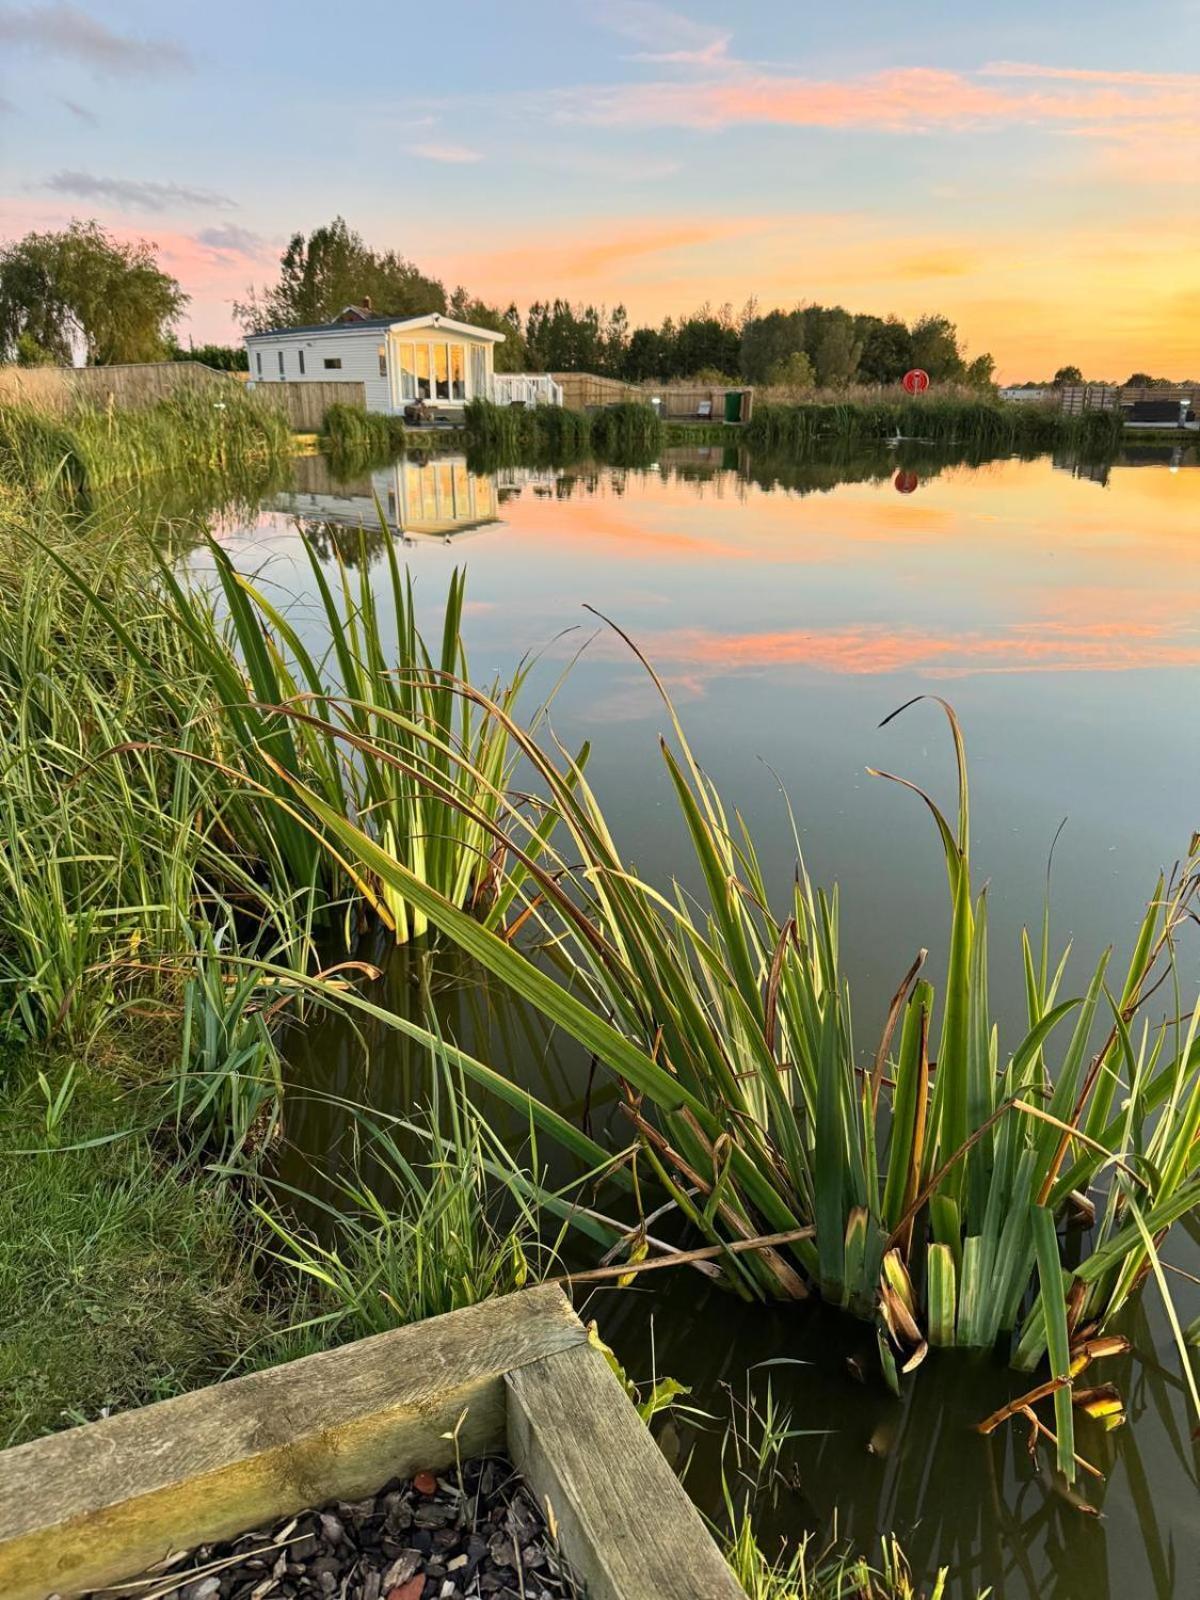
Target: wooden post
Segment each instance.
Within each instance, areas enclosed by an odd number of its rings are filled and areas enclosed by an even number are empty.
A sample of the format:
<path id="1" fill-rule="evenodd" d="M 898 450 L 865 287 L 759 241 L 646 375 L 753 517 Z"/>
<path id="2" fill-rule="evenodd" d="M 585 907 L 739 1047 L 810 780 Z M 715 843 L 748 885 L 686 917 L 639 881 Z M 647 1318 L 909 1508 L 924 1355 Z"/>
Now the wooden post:
<path id="1" fill-rule="evenodd" d="M 709 1536 L 701 1518 L 627 1398 L 600 1351 L 587 1343 L 508 1373 L 508 1448 L 513 1460 L 558 1529 L 561 1545 L 587 1586 L 589 1600 L 745 1600 L 744 1594 Z"/>

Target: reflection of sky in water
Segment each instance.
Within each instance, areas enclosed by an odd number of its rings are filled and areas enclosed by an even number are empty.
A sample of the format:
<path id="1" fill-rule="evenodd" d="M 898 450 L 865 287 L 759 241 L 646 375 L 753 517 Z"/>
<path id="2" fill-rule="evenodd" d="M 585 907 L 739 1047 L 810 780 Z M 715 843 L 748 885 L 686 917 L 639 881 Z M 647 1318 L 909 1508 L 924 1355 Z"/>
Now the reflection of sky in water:
<path id="1" fill-rule="evenodd" d="M 1070 818 L 1056 857 L 1055 904 L 1059 933 L 1082 935 L 1085 957 L 1106 940 L 1125 941 L 1159 865 L 1173 860 L 1200 819 L 1200 748 L 1193 733 L 1200 646 L 1200 471 L 1114 467 L 1105 488 L 1036 460 L 947 469 L 900 496 L 887 478 L 808 495 L 765 490 L 688 452 L 689 472 L 503 470 L 470 490 L 500 521 L 471 527 L 469 539 L 415 532 L 404 553 L 431 624 L 453 564 L 468 566 L 467 638 L 476 675 L 509 670 L 525 651 L 544 651 L 534 686 L 547 691 L 564 662 L 595 633 L 555 698 L 553 725 L 567 742 L 594 741 L 592 774 L 630 857 L 642 863 L 680 861 L 654 737 L 665 721 L 649 681 L 624 645 L 581 608 L 588 602 L 623 626 L 646 651 L 672 689 L 704 765 L 753 825 L 767 866 L 785 886 L 794 852 L 768 761 L 792 797 L 813 875 L 842 882 L 846 964 L 861 998 L 882 1004 L 918 944 L 939 948 L 944 911 L 934 835 L 918 803 L 863 773 L 868 765 L 904 773 L 950 799 L 950 747 L 935 709 L 921 706 L 881 731 L 879 720 L 913 693 L 944 693 L 963 719 L 972 771 L 977 879 L 992 879 L 997 998 L 1018 1001 L 1015 932 L 1039 913 L 1047 848 L 1061 818 Z M 224 536 L 239 565 L 265 569 L 303 611 L 307 578 L 290 517 L 268 511 L 255 528 Z M 340 491 L 344 522 L 373 519 L 372 490 L 386 507 L 396 474 Z M 287 503 L 308 517 L 335 505 L 312 490 Z M 432 468 L 461 488 L 470 476 L 461 461 Z"/>
<path id="2" fill-rule="evenodd" d="M 333 519 L 321 549 L 376 521 L 372 493 L 408 530 L 404 549 L 425 621 L 433 626 L 451 566 L 468 566 L 467 638 L 476 677 L 510 670 L 526 651 L 543 651 L 528 708 L 590 637 L 555 698 L 552 723 L 565 742 L 594 741 L 591 776 L 629 859 L 655 877 L 688 867 L 655 740 L 665 713 L 629 650 L 581 607 L 591 603 L 635 637 L 671 686 L 702 762 L 753 828 L 769 881 L 789 892 L 794 847 L 769 761 L 794 802 L 810 871 L 842 886 L 842 946 L 856 1004 L 859 1050 L 873 1046 L 887 1001 L 919 945 L 930 947 L 935 982 L 944 961 L 945 879 L 932 826 L 916 798 L 864 774 L 868 764 L 903 773 L 952 803 L 952 752 L 937 708 L 920 705 L 882 730 L 879 719 L 915 693 L 946 694 L 964 723 L 971 768 L 976 883 L 992 880 L 992 993 L 1003 1027 L 1024 1015 L 1017 938 L 1022 922 L 1040 918 L 1047 848 L 1061 819 L 1070 818 L 1055 855 L 1055 942 L 1076 939 L 1075 978 L 1114 940 L 1121 972 L 1145 897 L 1200 823 L 1200 743 L 1195 736 L 1200 657 L 1200 471 L 1115 466 L 1103 485 L 1035 461 L 948 469 L 897 495 L 889 475 L 808 495 L 765 489 L 722 466 L 720 451 L 657 472 L 509 470 L 473 480 L 462 461 L 424 468 L 420 498 L 391 471 L 331 494 L 322 463 L 300 463 L 296 495 L 221 538 L 242 570 L 260 569 L 305 617 L 312 595 L 292 513 Z M 927 1578 L 936 1560 L 951 1560 L 967 1591 L 991 1582 L 999 1595 L 1072 1600 L 1200 1594 L 1193 1448 L 1170 1340 L 1151 1290 L 1137 1345 L 1146 1362 L 1121 1364 L 1132 1426 L 1112 1437 L 1083 1426 L 1087 1453 L 1111 1469 L 1102 1523 L 1083 1517 L 1030 1468 L 1021 1438 L 982 1444 L 965 1429 L 1009 1391 L 1007 1374 L 951 1357 L 900 1404 L 846 1382 L 840 1361 L 864 1330 L 826 1313 L 744 1311 L 727 1299 L 706 1306 L 698 1280 L 680 1275 L 654 1293 L 658 1369 L 695 1384 L 700 1404 L 723 1411 L 720 1379 L 740 1387 L 747 1362 L 790 1353 L 813 1364 L 771 1374 L 800 1427 L 833 1430 L 801 1445 L 803 1492 L 789 1516 L 827 1521 L 834 1505 L 857 1542 L 896 1525 Z M 633 1370 L 650 1371 L 646 1296 L 605 1294 L 593 1309 Z M 499 1030 L 490 1035 L 499 1062 L 530 1054 L 529 1082 L 544 1094 L 573 1059 Z M 341 1040 L 317 1032 L 310 1045 L 322 1081 L 354 1072 Z M 409 1068 L 386 1056 L 383 1097 L 411 1095 Z M 712 1501 L 716 1467 L 701 1439 L 693 1493 Z M 1185 1321 L 1200 1313 L 1200 1291 L 1179 1279 L 1176 1302 Z M 1167 1254 L 1195 1270 L 1195 1248 L 1181 1229 Z M 1185 993 L 1197 989 L 1195 949 L 1186 952 Z"/>

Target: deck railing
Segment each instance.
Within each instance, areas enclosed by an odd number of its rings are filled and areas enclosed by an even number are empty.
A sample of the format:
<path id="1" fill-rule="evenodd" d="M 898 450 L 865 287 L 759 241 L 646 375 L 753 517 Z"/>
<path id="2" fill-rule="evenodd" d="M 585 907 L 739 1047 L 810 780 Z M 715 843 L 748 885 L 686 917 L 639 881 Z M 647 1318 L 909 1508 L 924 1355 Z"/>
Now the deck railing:
<path id="1" fill-rule="evenodd" d="M 563 389 L 550 374 L 518 374 L 496 373 L 492 379 L 492 398 L 495 404 L 503 406 L 518 403 L 526 406 L 549 405 L 561 406 L 563 402 Z"/>

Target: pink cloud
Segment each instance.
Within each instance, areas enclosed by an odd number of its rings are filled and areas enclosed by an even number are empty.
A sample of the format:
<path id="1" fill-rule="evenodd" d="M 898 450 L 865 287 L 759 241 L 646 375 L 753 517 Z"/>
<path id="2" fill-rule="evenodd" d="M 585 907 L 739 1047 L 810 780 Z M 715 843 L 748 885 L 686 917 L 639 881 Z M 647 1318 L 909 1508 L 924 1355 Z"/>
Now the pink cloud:
<path id="1" fill-rule="evenodd" d="M 1133 70 L 1117 70 L 1058 67 L 998 60 L 979 69 L 979 76 L 1030 80 L 1039 79 L 1095 83 L 1133 85 L 1148 87 L 1182 88 L 1200 92 L 1200 74 L 1184 73 L 1155 73 Z"/>
<path id="2" fill-rule="evenodd" d="M 420 143 L 409 147 L 409 153 L 424 159 L 445 164 L 472 164 L 483 160 L 482 153 L 464 145 L 441 143 Z"/>
<path id="3" fill-rule="evenodd" d="M 1075 74 L 1058 68 L 1032 74 L 1048 84 L 1038 89 L 1001 87 L 980 81 L 981 76 L 925 67 L 895 69 L 855 78 L 824 80 L 753 70 L 731 61 L 727 71 L 690 82 L 660 82 L 558 91 L 548 97 L 553 116 L 562 121 L 603 126 L 675 126 L 708 129 L 742 123 L 838 129 L 921 132 L 991 125 L 1058 124 L 1109 119 L 1163 120 L 1194 115 L 1198 79 L 1192 75 Z M 1081 88 L 1059 88 L 1062 82 L 1083 84 Z"/>

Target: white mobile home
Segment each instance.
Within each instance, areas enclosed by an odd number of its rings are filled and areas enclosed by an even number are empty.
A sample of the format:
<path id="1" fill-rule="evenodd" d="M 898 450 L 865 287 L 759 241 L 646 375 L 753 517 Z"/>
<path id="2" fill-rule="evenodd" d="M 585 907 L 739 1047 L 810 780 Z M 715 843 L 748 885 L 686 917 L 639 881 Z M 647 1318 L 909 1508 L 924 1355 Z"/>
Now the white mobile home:
<path id="1" fill-rule="evenodd" d="M 369 307 L 348 307 L 334 323 L 277 329 L 246 336 L 250 383 L 356 380 L 364 384 L 367 410 L 401 414 L 406 406 L 423 400 L 434 413 L 453 413 L 473 398 L 487 398 L 504 405 L 515 399 L 529 403 L 561 403 L 561 388 L 547 375 L 494 374 L 494 349 L 505 335 L 436 313 L 404 318 L 376 317 Z"/>

